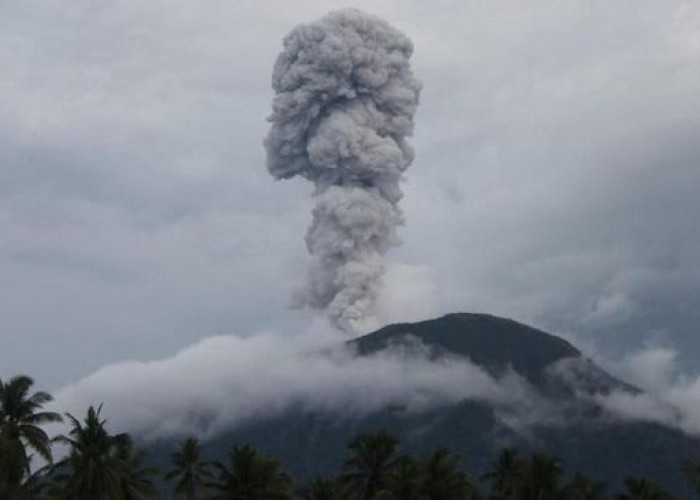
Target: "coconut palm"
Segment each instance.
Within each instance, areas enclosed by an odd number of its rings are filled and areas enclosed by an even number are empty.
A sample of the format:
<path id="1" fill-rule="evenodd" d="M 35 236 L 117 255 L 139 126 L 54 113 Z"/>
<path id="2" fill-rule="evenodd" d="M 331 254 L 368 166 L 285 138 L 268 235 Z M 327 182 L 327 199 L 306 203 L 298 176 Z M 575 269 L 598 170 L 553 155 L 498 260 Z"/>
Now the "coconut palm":
<path id="1" fill-rule="evenodd" d="M 220 462 L 214 462 L 214 466 L 218 471 L 217 480 L 211 483 L 212 487 L 219 492 L 213 499 L 230 500 L 286 500 L 291 498 L 291 477 L 282 470 L 280 464 L 277 460 L 261 454 L 246 444 L 242 447 L 234 447 L 229 454 L 229 467 Z"/>
<path id="2" fill-rule="evenodd" d="M 175 488 L 175 494 L 179 497 L 183 496 L 187 500 L 195 500 L 200 497 L 199 492 L 205 490 L 206 484 L 212 480 L 211 462 L 205 461 L 201 459 L 201 447 L 198 440 L 193 437 L 189 437 L 183 442 L 179 450 L 172 454 L 172 462 L 175 467 L 164 475 L 166 480 L 177 480 Z"/>
<path id="3" fill-rule="evenodd" d="M 374 497 L 378 500 L 429 500 L 422 491 L 423 483 L 423 475 L 420 466 L 414 460 L 409 457 L 401 457 L 396 462 L 385 487 Z"/>
<path id="4" fill-rule="evenodd" d="M 395 454 L 398 440 L 384 432 L 373 434 L 360 434 L 349 443 L 348 447 L 350 454 L 343 466 L 343 473 L 340 477 L 341 482 L 350 487 L 361 500 L 368 500 L 387 486 L 393 468 L 397 461 Z"/>
<path id="5" fill-rule="evenodd" d="M 47 500 L 66 499 L 65 488 L 65 480 L 57 475 L 57 470 L 52 464 L 43 470 L 38 472 L 30 488 L 32 500 Z"/>
<path id="6" fill-rule="evenodd" d="M 29 458 L 26 453 L 25 445 L 18 439 L 13 439 L 0 435 L 0 491 L 5 492 L 0 498 L 8 497 L 11 490 L 15 494 L 20 488 L 23 479 L 28 472 L 29 466 Z"/>
<path id="7" fill-rule="evenodd" d="M 66 497 L 78 500 L 124 500 L 123 482 L 130 472 L 129 466 L 118 454 L 118 448 L 130 446 L 130 440 L 127 434 L 110 435 L 105 428 L 106 421 L 100 418 L 101 406 L 96 409 L 90 406 L 83 423 L 68 413 L 67 415 L 73 425 L 68 436 L 59 436 L 56 440 L 69 446 L 70 450 L 68 457 L 56 463 L 57 481 L 63 485 L 64 493 Z"/>
<path id="8" fill-rule="evenodd" d="M 12 378 L 7 382 L 0 381 L 0 484 L 6 484 L 8 488 L 16 488 L 29 473 L 31 456 L 27 452 L 28 448 L 32 449 L 48 462 L 52 462 L 51 442 L 48 436 L 40 426 L 47 423 L 62 421 L 61 415 L 53 412 L 40 411 L 46 403 L 50 402 L 52 398 L 48 393 L 41 391 L 30 394 L 30 389 L 34 381 L 29 377 L 21 375 Z"/>
<path id="9" fill-rule="evenodd" d="M 539 453 L 534 453 L 530 457 L 524 464 L 523 475 L 520 492 L 520 498 L 523 500 L 551 500 L 559 498 L 563 495 L 560 485 L 562 471 L 557 458 Z"/>
<path id="10" fill-rule="evenodd" d="M 127 437 L 115 441 L 115 446 L 113 451 L 114 457 L 122 463 L 123 469 L 121 477 L 121 488 L 122 496 L 124 500 L 138 500 L 153 496 L 156 492 L 151 477 L 157 472 L 155 468 L 142 465 L 145 456 L 145 452 L 134 447 L 131 439 Z"/>
<path id="11" fill-rule="evenodd" d="M 491 494 L 494 499 L 509 499 L 515 496 L 521 485 L 523 477 L 524 461 L 518 458 L 517 451 L 513 448 L 504 448 L 495 460 L 491 462 L 488 473 L 483 475 L 482 479 L 489 481 L 491 484 Z"/>
<path id="12" fill-rule="evenodd" d="M 460 470 L 458 457 L 441 447 L 428 455 L 422 462 L 422 490 L 427 500 L 468 500 L 479 497 L 477 489 L 464 472 Z"/>

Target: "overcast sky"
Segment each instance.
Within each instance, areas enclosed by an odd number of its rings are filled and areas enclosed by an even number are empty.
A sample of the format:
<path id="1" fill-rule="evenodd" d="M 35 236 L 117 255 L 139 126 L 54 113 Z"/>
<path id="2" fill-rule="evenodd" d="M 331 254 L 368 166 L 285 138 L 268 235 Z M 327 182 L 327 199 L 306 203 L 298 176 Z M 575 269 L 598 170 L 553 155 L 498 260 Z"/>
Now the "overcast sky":
<path id="1" fill-rule="evenodd" d="M 293 333 L 304 329 L 311 314 L 288 310 L 290 292 L 302 282 L 308 260 L 303 240 L 311 216 L 311 186 L 300 180 L 274 182 L 266 171 L 263 146 L 272 95 L 269 78 L 284 35 L 294 26 L 350 4 L 332 1 L 72 1 L 3 1 L 0 18 L 0 377 L 27 372 L 44 388 L 55 389 L 115 360 L 163 358 L 216 333 L 247 336 L 266 329 Z M 645 347 L 675 349 L 688 370 L 700 356 L 700 19 L 698 2 L 495 2 L 370 0 L 351 4 L 384 18 L 415 41 L 414 72 L 424 83 L 413 142 L 417 155 L 405 182 L 403 245 L 388 254 L 392 267 L 383 306 L 385 320 L 416 319 L 453 311 L 488 312 L 507 316 L 574 338 L 577 344 L 611 359 Z"/>

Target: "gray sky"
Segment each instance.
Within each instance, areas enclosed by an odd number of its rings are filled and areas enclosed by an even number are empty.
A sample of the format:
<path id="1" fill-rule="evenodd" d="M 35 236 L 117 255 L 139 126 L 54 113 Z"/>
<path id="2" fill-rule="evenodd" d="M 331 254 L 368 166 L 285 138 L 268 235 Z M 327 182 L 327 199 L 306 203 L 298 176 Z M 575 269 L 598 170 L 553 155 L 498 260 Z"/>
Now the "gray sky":
<path id="1" fill-rule="evenodd" d="M 316 19 L 344 3 L 331 1 L 145 2 L 126 0 L 105 4 L 25 0 L 0 6 L 0 377 L 27 372 L 51 390 L 116 360 L 164 358 L 208 336 L 225 333 L 248 335 L 261 330 L 303 330 L 311 315 L 287 309 L 290 291 L 302 281 L 308 260 L 303 241 L 312 205 L 309 185 L 302 181 L 273 182 L 266 171 L 263 147 L 271 101 L 270 74 L 283 37 L 295 24 Z M 700 8 L 696 2 L 588 2 L 574 5 L 543 2 L 371 1 L 352 4 L 386 19 L 415 41 L 414 71 L 424 84 L 413 141 L 417 155 L 405 182 L 403 245 L 388 254 L 393 267 L 384 304 L 385 320 L 412 319 L 450 311 L 478 311 L 506 315 L 571 337 L 589 350 L 611 358 L 648 346 L 678 350 L 687 370 L 700 355 L 700 233 L 698 229 L 700 170 Z"/>

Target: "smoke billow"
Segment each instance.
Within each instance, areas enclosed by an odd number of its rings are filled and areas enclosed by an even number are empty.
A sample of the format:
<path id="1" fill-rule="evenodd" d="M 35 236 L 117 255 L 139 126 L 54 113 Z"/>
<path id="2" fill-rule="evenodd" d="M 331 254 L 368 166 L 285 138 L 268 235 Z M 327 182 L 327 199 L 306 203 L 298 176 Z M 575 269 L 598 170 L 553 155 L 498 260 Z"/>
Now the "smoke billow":
<path id="1" fill-rule="evenodd" d="M 411 133 L 421 85 L 410 70 L 409 61 L 413 48 L 410 39 L 380 19 L 355 10 L 342 10 L 331 14 L 316 22 L 296 27 L 284 40 L 284 49 L 276 61 L 272 81 L 275 94 L 270 130 L 265 142 L 268 170 L 277 180 L 300 175 L 314 183 L 317 203 L 313 211 L 313 222 L 306 236 L 306 244 L 312 259 L 307 287 L 299 295 L 299 305 L 326 310 L 333 324 L 345 331 L 357 331 L 372 317 L 384 268 L 384 253 L 397 242 L 396 227 L 403 222 L 398 202 L 403 197 L 399 184 L 403 174 L 413 160 L 413 151 L 405 139 Z"/>

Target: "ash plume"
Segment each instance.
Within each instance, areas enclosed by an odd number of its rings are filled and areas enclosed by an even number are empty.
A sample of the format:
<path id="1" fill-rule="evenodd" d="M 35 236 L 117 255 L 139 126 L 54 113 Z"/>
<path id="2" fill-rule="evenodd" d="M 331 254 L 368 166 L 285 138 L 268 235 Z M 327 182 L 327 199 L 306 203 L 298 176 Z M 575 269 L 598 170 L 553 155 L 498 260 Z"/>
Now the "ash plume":
<path id="1" fill-rule="evenodd" d="M 306 235 L 306 243 L 311 259 L 308 282 L 298 297 L 299 305 L 326 310 L 333 324 L 344 331 L 359 331 L 372 316 L 384 269 L 384 255 L 390 247 L 397 244 L 396 229 L 403 219 L 398 203 L 402 196 L 400 180 L 413 159 L 413 151 L 405 138 L 412 134 L 414 113 L 418 103 L 420 84 L 411 72 L 409 61 L 413 48 L 410 39 L 379 18 L 351 9 L 331 13 L 317 22 L 298 26 L 285 37 L 283 50 L 275 64 L 272 81 L 275 93 L 270 120 L 272 126 L 264 143 L 267 153 L 267 169 L 277 180 L 301 176 L 314 183 L 317 203 L 313 211 L 313 222 Z"/>

